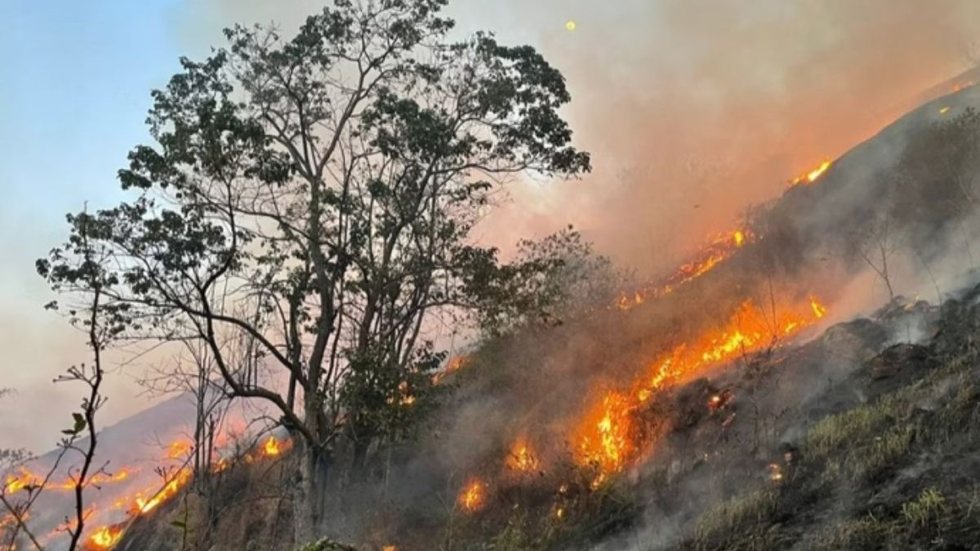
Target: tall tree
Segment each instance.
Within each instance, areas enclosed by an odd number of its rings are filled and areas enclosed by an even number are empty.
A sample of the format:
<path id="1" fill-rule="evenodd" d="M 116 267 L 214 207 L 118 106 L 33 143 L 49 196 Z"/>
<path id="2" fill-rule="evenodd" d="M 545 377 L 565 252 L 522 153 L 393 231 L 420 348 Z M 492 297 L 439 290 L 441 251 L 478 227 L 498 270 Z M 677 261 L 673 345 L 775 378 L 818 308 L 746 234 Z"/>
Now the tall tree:
<path id="1" fill-rule="evenodd" d="M 342 399 L 349 381 L 399 381 L 424 366 L 424 322 L 442 309 L 478 306 L 464 284 L 494 253 L 468 243 L 470 231 L 494 190 L 509 176 L 528 171 L 548 175 L 573 176 L 589 169 L 589 156 L 570 145 L 572 132 L 557 110 L 570 99 L 562 75 L 530 47 L 506 47 L 482 32 L 459 43 L 447 39 L 454 22 L 439 15 L 447 0 L 336 0 L 334 6 L 308 18 L 295 37 L 285 40 L 275 29 L 239 26 L 225 31 L 229 44 L 200 63 L 182 59 L 182 71 L 155 93 L 148 121 L 156 145 L 135 147 L 119 180 L 135 198 L 87 218 L 89 235 L 114 253 L 104 266 L 114 277 L 101 291 L 112 306 L 126 306 L 130 337 L 204 342 L 233 397 L 263 400 L 276 409 L 296 440 L 299 458 L 294 502 L 297 540 L 311 540 L 323 507 L 323 490 L 334 445 L 362 402 Z M 283 385 L 253 376 L 254 361 L 241 362 L 227 352 L 244 337 L 254 344 L 253 358 L 282 373 Z M 67 253 L 57 249 L 42 270 L 56 277 Z M 351 368 L 394 371 L 396 377 L 350 377 Z M 79 232 L 79 217 L 68 217 L 73 235 Z"/>

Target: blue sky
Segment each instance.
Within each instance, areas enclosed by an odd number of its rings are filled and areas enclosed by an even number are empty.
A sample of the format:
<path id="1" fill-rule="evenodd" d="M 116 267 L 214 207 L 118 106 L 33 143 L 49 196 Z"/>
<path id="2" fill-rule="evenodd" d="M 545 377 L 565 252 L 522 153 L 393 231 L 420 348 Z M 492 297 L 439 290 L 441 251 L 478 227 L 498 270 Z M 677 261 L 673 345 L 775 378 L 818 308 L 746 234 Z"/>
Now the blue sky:
<path id="1" fill-rule="evenodd" d="M 152 87 L 160 85 L 175 67 L 179 49 L 167 21 L 174 7 L 175 0 L 103 1 L 99 2 L 7 0 L 0 11 L 7 30 L 0 39 L 0 61 L 7 76 L 0 85 L 0 141 L 6 161 L 0 167 L 4 195 L 15 199 L 0 206 L 5 225 L 12 223 L 34 225 L 86 200 L 100 201 L 113 192 L 113 172 L 121 166 L 128 148 L 145 137 L 143 121 Z"/>
<path id="2" fill-rule="evenodd" d="M 0 406 L 0 444 L 19 442 L 31 446 L 38 445 L 37 427 L 22 423 L 23 413 L 47 401 L 74 403 L 78 389 L 54 388 L 49 381 L 74 361 L 83 361 L 80 338 L 63 321 L 40 307 L 52 297 L 33 269 L 33 261 L 65 237 L 64 213 L 80 209 L 87 200 L 93 208 L 110 204 L 118 198 L 115 172 L 125 164 L 127 150 L 147 138 L 144 122 L 151 88 L 160 86 L 176 68 L 180 45 L 171 23 L 178 3 L 174 0 L 104 0 L 85 2 L 65 0 L 6 0 L 0 3 L 0 20 L 5 23 L 0 38 L 0 184 L 0 302 L 0 346 L 5 351 L 0 369 L 0 387 L 16 387 L 20 394 Z M 119 381 L 106 413 L 128 411 L 131 399 L 122 394 L 123 381 Z M 40 441 L 53 442 L 55 433 Z"/>

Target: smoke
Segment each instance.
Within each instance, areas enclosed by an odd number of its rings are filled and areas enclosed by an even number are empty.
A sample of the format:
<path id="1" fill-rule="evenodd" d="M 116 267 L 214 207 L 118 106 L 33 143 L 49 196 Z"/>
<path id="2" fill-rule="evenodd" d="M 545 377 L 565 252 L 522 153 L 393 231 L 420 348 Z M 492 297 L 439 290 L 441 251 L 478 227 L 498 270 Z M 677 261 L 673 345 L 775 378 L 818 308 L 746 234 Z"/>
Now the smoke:
<path id="1" fill-rule="evenodd" d="M 629 0 L 610 5 L 582 0 L 503 1 L 457 0 L 449 6 L 460 37 L 480 29 L 495 31 L 504 43 L 531 43 L 565 73 L 574 99 L 568 110 L 579 145 L 594 154 L 595 171 L 580 181 L 552 182 L 530 179 L 511 186 L 510 200 L 481 227 L 476 237 L 507 249 L 521 237 L 545 235 L 572 222 L 619 262 L 648 274 L 669 268 L 711 233 L 727 229 L 749 204 L 761 202 L 781 192 L 788 179 L 848 150 L 915 105 L 924 91 L 966 69 L 971 42 L 980 30 L 980 5 L 969 0 L 954 0 L 937 5 L 910 0 L 800 1 Z M 275 22 L 288 31 L 325 2 L 304 0 L 273 4 L 257 1 L 214 0 L 175 15 L 175 33 L 193 50 L 220 42 L 219 28 L 235 22 Z M 568 19 L 577 23 L 575 32 L 564 29 Z"/>
<path id="2" fill-rule="evenodd" d="M 595 172 L 576 182 L 550 182 L 532 178 L 512 184 L 509 201 L 479 228 L 477 238 L 505 248 L 521 237 L 545 235 L 570 222 L 583 229 L 602 252 L 645 275 L 668 270 L 712 233 L 729 229 L 746 208 L 783 193 L 787 181 L 865 140 L 923 99 L 930 88 L 966 68 L 965 47 L 980 28 L 980 5 L 971 0 L 951 0 L 939 6 L 914 0 L 812 1 L 627 0 L 605 4 L 580 0 L 460 0 L 451 6 L 461 35 L 477 29 L 495 30 L 503 42 L 534 44 L 566 75 L 574 99 L 567 111 L 579 146 L 594 153 Z M 542 451 L 555 461 L 568 442 L 554 441 L 598 386 L 631 379 L 641 367 L 689 331 L 744 299 L 761 288 L 758 270 L 748 275 L 734 268 L 735 275 L 705 284 L 697 293 L 669 299 L 655 313 L 639 312 L 624 319 L 611 312 L 543 334 L 519 335 L 492 353 L 443 413 L 443 417 L 412 454 L 397 459 L 383 486 L 352 484 L 343 496 L 361 498 L 358 506 L 337 498 L 335 505 L 350 510 L 331 530 L 352 535 L 372 526 L 353 518 L 385 499 L 435 517 L 453 506 L 454 492 L 465 475 L 492 470 L 484 463 L 501 459 L 511 439 L 528 430 Z M 800 189 L 786 210 L 808 239 L 860 214 L 854 207 L 874 200 L 875 188 L 864 184 L 893 163 L 903 150 L 906 128 L 899 128 L 858 163 L 841 160 L 827 176 L 829 190 L 821 191 L 819 209 L 799 205 L 815 195 Z M 282 2 L 215 0 L 181 7 L 173 16 L 175 33 L 193 56 L 206 54 L 208 45 L 221 43 L 220 26 L 276 20 L 287 31 L 323 3 L 305 0 Z M 834 292 L 840 305 L 833 315 L 841 319 L 885 300 L 874 273 L 832 260 L 827 267 L 814 266 L 812 254 L 797 287 L 808 288 L 826 275 L 825 290 Z M 936 245 L 959 263 L 903 257 L 893 266 L 898 289 L 912 294 L 953 289 L 953 278 L 965 268 L 961 242 L 974 234 L 971 228 Z M 690 505 L 665 523 L 653 524 L 660 511 L 650 508 L 648 528 L 666 543 L 680 532 Z M 686 486 L 694 504 L 723 494 L 711 477 Z M 803 378 L 783 387 L 780 400 L 806 390 Z M 846 374 L 853 361 L 831 366 Z M 578 22 L 575 32 L 564 30 L 567 19 Z"/>

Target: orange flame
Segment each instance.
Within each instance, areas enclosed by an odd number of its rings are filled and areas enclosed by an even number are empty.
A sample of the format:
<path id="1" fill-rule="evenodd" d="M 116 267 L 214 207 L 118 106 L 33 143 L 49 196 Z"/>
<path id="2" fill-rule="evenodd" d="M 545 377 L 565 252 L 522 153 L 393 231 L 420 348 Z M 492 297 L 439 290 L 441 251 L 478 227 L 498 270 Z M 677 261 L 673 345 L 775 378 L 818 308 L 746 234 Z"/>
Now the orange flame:
<path id="1" fill-rule="evenodd" d="M 432 380 L 433 384 L 438 384 L 447 376 L 461 369 L 471 362 L 471 358 L 467 355 L 459 355 L 450 359 L 447 363 L 445 369 L 433 375 Z"/>
<path id="2" fill-rule="evenodd" d="M 826 159 L 817 167 L 812 170 L 797 177 L 790 182 L 790 186 L 806 183 L 813 183 L 828 169 L 832 166 L 832 162 L 828 159 Z"/>
<path id="3" fill-rule="evenodd" d="M 636 405 L 627 395 L 614 391 L 609 391 L 587 414 L 577 436 L 578 446 L 578 459 L 581 464 L 593 467 L 602 473 L 614 473 L 620 471 L 635 452 L 633 413 Z"/>
<path id="4" fill-rule="evenodd" d="M 3 493 L 8 494 L 13 494 L 30 487 L 35 487 L 40 485 L 40 478 L 25 468 L 20 466 L 18 474 L 11 473 L 7 475 L 3 488 Z"/>
<path id="5" fill-rule="evenodd" d="M 118 543 L 124 532 L 123 528 L 119 526 L 106 526 L 99 529 L 89 537 L 90 547 L 96 550 L 106 550 L 110 549 Z"/>
<path id="6" fill-rule="evenodd" d="M 536 470 L 539 465 L 539 461 L 535 453 L 525 438 L 522 437 L 517 439 L 508 455 L 506 464 L 509 469 L 521 472 L 530 472 Z"/>
<path id="7" fill-rule="evenodd" d="M 755 239 L 754 233 L 747 229 L 738 228 L 727 232 L 718 234 L 707 240 L 707 244 L 674 273 L 657 284 L 653 284 L 643 289 L 621 294 L 615 304 L 616 308 L 623 310 L 629 310 L 636 306 L 644 303 L 648 300 L 669 295 L 679 287 L 701 277 L 732 256 L 737 250 Z"/>
<path id="8" fill-rule="evenodd" d="M 810 299 L 810 305 L 815 318 L 820 319 L 826 315 L 827 311 L 826 307 L 821 304 L 815 297 L 811 296 Z"/>
<path id="9" fill-rule="evenodd" d="M 193 445 L 191 441 L 183 439 L 179 439 L 171 443 L 168 448 L 167 457 L 170 459 L 182 459 L 189 455 L 193 447 Z"/>
<path id="10" fill-rule="evenodd" d="M 485 506 L 486 500 L 486 492 L 487 488 L 485 483 L 478 479 L 474 479 L 464 487 L 459 495 L 458 500 L 459 505 L 467 512 L 472 513 L 480 511 Z"/>
<path id="11" fill-rule="evenodd" d="M 672 384 L 677 384 L 701 375 L 708 369 L 746 354 L 757 352 L 777 344 L 779 338 L 795 335 L 824 316 L 828 310 L 812 295 L 806 305 L 773 313 L 757 308 L 749 301 L 744 302 L 733 314 L 723 327 L 705 332 L 691 341 L 676 347 L 651 363 L 650 373 L 636 382 L 631 393 L 614 390 L 608 391 L 586 412 L 573 434 L 577 463 L 595 468 L 600 475 L 593 483 L 594 487 L 601 484 L 611 474 L 619 472 L 638 455 L 643 446 L 645 437 L 635 417 L 643 405 L 657 392 Z M 724 398 L 720 396 L 708 406 L 719 406 L 724 403 Z"/>
<path id="12" fill-rule="evenodd" d="M 135 499 L 135 509 L 140 514 L 148 513 L 167 501 L 177 494 L 180 490 L 189 480 L 191 476 L 191 471 L 186 468 L 181 468 L 174 476 L 162 489 L 148 499 L 146 499 L 140 496 Z"/>
<path id="13" fill-rule="evenodd" d="M 270 436 L 263 445 L 262 450 L 263 454 L 268 457 L 275 457 L 280 455 L 281 451 L 279 442 L 274 436 Z"/>

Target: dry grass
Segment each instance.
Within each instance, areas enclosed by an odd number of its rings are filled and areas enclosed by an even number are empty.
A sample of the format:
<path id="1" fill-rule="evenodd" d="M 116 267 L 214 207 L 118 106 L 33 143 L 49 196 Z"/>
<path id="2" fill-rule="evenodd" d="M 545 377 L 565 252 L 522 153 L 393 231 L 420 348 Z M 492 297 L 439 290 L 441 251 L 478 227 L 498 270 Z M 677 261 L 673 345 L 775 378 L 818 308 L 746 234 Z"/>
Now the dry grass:
<path id="1" fill-rule="evenodd" d="M 766 488 L 754 491 L 744 496 L 729 500 L 705 512 L 700 519 L 695 531 L 694 548 L 699 550 L 720 549 L 738 549 L 750 551 L 774 548 L 776 536 L 775 529 L 770 521 L 776 510 L 778 499 L 773 489 Z"/>

